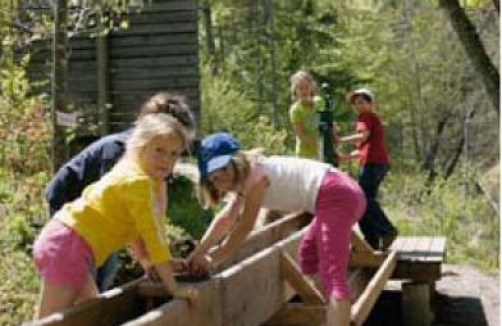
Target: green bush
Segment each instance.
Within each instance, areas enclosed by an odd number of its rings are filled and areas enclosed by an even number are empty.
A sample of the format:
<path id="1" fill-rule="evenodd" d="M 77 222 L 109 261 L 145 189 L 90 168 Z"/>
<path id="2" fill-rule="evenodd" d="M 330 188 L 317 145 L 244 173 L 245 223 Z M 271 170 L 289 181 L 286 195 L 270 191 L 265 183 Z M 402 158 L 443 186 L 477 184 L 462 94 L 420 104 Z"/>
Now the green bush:
<path id="1" fill-rule="evenodd" d="M 255 103 L 245 96 L 246 94 L 235 89 L 230 81 L 230 79 L 223 74 L 216 76 L 211 76 L 206 65 L 202 69 L 202 74 L 201 83 L 204 90 L 202 94 L 202 105 L 204 109 L 201 122 L 202 135 L 220 131 L 227 131 L 235 135 L 244 149 L 249 149 L 258 147 L 264 149 L 266 153 L 273 154 L 283 154 L 287 152 L 285 143 L 287 134 L 287 130 L 276 130 L 265 116 L 258 115 Z"/>

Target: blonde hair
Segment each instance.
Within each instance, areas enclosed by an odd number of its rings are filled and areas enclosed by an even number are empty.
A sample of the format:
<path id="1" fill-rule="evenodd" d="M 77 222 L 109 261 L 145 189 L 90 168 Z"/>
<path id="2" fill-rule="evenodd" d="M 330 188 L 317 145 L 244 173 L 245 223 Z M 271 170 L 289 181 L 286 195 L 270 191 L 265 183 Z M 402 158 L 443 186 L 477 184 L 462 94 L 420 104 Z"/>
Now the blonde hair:
<path id="1" fill-rule="evenodd" d="M 291 76 L 290 81 L 291 85 L 290 89 L 292 102 L 293 101 L 294 102 L 298 100 L 296 93 L 296 91 L 297 87 L 300 82 L 304 82 L 309 83 L 312 89 L 312 96 L 315 94 L 316 90 L 316 83 L 314 79 L 311 75 L 310 73 L 305 70 L 301 69 Z"/>
<path id="2" fill-rule="evenodd" d="M 176 135 L 181 139 L 183 148 L 186 149 L 188 144 L 189 138 L 186 129 L 177 119 L 168 114 L 162 113 L 158 113 L 156 114 L 152 114 L 146 115 L 140 119 L 135 123 L 135 127 L 132 134 L 126 144 L 127 151 L 134 151 L 144 147 L 154 139 L 158 137 Z"/>
<path id="3" fill-rule="evenodd" d="M 247 151 L 240 151 L 233 155 L 229 163 L 225 168 L 232 168 L 234 172 L 234 177 L 233 184 L 234 186 L 243 184 L 249 176 L 251 169 L 253 163 L 261 157 L 262 153 L 262 149 L 254 149 Z M 221 193 L 215 188 L 213 183 L 207 178 L 199 180 L 198 197 L 200 202 L 205 209 L 217 206 L 225 195 Z"/>

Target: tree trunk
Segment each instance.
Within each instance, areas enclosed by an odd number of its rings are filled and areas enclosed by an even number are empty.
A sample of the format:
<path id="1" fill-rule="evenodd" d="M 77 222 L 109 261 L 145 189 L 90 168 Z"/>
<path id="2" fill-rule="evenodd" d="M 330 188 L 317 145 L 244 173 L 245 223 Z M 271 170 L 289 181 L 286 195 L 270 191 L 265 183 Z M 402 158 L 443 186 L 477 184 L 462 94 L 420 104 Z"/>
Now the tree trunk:
<path id="1" fill-rule="evenodd" d="M 440 119 L 437 124 L 436 132 L 436 136 L 426 156 L 423 166 L 423 168 L 429 171 L 429 180 L 433 180 L 437 174 L 435 168 L 435 164 L 436 158 L 439 148 L 441 141 L 442 134 L 451 115 L 445 112 Z"/>
<path id="2" fill-rule="evenodd" d="M 462 133 L 462 135 L 460 139 L 454 152 L 453 158 L 448 162 L 446 167 L 446 171 L 443 177 L 446 180 L 452 175 L 460 159 L 460 157 L 464 149 L 465 141 L 466 141 L 465 134 L 466 133 Z M 464 119 L 472 119 L 476 113 L 477 111 L 473 108 L 467 115 Z"/>
<path id="3" fill-rule="evenodd" d="M 501 15 L 500 14 L 500 1 L 498 0 L 493 0 L 494 7 L 496 8 L 497 14 Z"/>
<path id="4" fill-rule="evenodd" d="M 460 6 L 457 0 L 439 0 L 439 5 L 449 16 L 452 25 L 458 36 L 460 41 L 477 72 L 481 74 L 482 81 L 486 92 L 492 103 L 493 108 L 498 116 L 500 115 L 499 100 L 499 96 L 500 78 L 498 70 L 491 61 L 485 49 L 475 28 L 467 16 L 465 12 Z"/>

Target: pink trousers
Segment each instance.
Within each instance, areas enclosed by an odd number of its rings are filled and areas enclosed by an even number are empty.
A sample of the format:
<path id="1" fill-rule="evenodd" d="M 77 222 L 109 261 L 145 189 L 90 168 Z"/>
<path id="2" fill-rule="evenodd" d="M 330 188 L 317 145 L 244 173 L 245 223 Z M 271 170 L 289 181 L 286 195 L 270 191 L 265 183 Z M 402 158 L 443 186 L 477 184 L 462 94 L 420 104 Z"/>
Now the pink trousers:
<path id="1" fill-rule="evenodd" d="M 347 283 L 347 273 L 350 250 L 350 242 L 352 226 L 363 216 L 366 204 L 364 193 L 355 180 L 342 172 L 335 171 L 327 173 L 323 180 L 317 199 L 315 216 L 308 228 L 299 245 L 298 254 L 301 269 L 304 274 L 319 274 L 326 298 L 345 299 L 351 298 Z"/>

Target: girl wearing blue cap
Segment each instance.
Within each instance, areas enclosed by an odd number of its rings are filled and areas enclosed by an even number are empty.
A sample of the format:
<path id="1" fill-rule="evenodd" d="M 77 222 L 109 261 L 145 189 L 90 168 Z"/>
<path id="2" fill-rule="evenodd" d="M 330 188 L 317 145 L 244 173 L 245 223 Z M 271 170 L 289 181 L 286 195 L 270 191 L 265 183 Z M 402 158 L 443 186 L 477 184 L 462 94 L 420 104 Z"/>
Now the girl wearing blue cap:
<path id="1" fill-rule="evenodd" d="M 257 152 L 241 152 L 238 141 L 229 133 L 216 133 L 202 140 L 198 155 L 200 175 L 199 196 L 205 206 L 215 206 L 225 198 L 229 199 L 203 237 L 200 244 L 188 259 L 190 270 L 196 274 L 207 271 L 211 266 L 220 263 L 240 246 L 252 230 L 261 207 L 287 212 L 307 211 L 315 215 L 300 243 L 298 254 L 302 272 L 306 274 L 319 274 L 323 285 L 324 294 L 329 302 L 329 308 L 327 314 L 327 325 L 345 326 L 350 324 L 350 297 L 346 278 L 350 248 L 350 238 L 352 226 L 361 218 L 366 206 L 364 194 L 358 184 L 348 176 L 329 165 L 312 160 L 294 157 L 274 156 L 266 157 Z M 209 248 L 221 242 L 219 246 L 209 254 Z"/>

